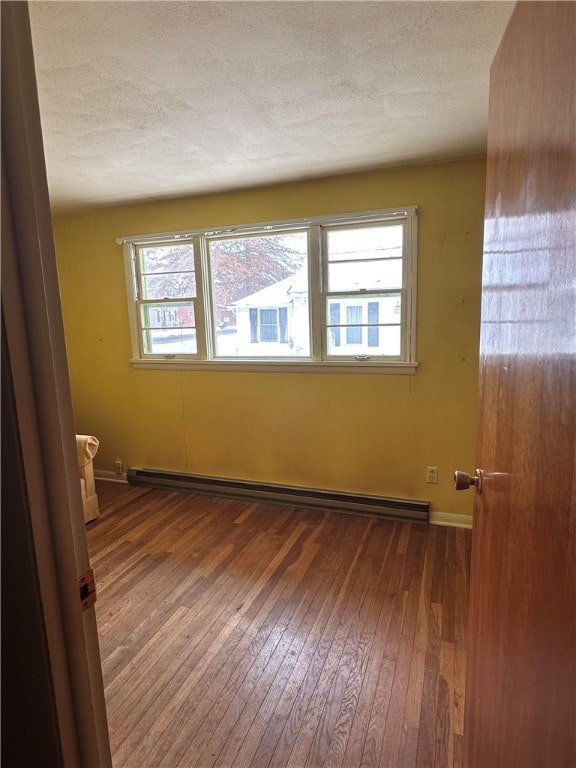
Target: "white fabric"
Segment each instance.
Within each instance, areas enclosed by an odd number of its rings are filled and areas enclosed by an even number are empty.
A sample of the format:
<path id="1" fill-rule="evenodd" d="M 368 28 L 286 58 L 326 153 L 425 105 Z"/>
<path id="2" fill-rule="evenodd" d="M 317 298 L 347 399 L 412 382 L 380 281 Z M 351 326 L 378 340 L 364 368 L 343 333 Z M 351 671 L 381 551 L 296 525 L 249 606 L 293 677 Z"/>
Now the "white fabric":
<path id="1" fill-rule="evenodd" d="M 97 452 L 99 445 L 99 441 L 96 437 L 87 435 L 76 435 L 76 443 L 78 466 L 82 467 L 90 463 Z"/>

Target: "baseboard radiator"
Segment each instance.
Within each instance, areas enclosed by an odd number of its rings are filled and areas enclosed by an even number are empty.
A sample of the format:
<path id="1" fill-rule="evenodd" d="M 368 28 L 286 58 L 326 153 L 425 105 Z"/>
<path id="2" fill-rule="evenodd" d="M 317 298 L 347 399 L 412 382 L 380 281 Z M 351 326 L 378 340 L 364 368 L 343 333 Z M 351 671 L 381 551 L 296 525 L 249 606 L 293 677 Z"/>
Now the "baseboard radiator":
<path id="1" fill-rule="evenodd" d="M 248 481 L 226 479 L 142 468 L 129 468 L 127 472 L 128 483 L 137 486 L 149 486 L 174 490 L 262 501 L 297 506 L 330 509 L 352 514 L 360 514 L 398 520 L 429 523 L 430 502 L 417 501 L 332 491 L 320 490 Z"/>

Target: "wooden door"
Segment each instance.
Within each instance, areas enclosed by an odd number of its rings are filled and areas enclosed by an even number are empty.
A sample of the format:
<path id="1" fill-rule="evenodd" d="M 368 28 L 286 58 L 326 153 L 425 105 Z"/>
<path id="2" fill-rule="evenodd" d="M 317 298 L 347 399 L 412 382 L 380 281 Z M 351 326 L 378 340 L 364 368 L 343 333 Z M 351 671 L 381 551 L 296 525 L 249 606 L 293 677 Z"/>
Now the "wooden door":
<path id="1" fill-rule="evenodd" d="M 575 384 L 576 168 L 575 162 L 576 4 L 572 2 L 518 2 L 491 70 L 483 291 L 477 465 L 484 470 L 483 488 L 475 507 L 468 642 L 469 646 L 464 745 L 465 766 L 491 768 L 555 768 L 576 766 L 576 693 L 575 452 L 576 388 Z"/>

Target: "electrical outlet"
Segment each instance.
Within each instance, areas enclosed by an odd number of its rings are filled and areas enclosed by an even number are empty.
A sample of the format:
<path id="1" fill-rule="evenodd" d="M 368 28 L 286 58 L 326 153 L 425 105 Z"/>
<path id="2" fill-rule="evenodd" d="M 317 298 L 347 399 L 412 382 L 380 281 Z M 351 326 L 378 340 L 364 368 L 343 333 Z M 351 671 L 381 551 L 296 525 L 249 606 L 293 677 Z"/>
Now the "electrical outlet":
<path id="1" fill-rule="evenodd" d="M 438 483 L 438 468 L 436 467 L 428 466 L 426 472 L 426 482 L 436 484 Z"/>
<path id="2" fill-rule="evenodd" d="M 114 470 L 116 474 L 121 475 L 123 472 L 123 464 L 122 460 L 115 460 L 114 463 Z"/>

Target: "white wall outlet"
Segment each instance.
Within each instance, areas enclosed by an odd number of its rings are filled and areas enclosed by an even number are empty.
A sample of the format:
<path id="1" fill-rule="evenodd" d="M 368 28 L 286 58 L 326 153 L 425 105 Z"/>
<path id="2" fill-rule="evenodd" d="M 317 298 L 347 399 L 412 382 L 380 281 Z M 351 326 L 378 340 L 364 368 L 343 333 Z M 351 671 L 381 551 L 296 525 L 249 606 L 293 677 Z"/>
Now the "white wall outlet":
<path id="1" fill-rule="evenodd" d="M 438 483 L 438 468 L 436 467 L 428 466 L 426 472 L 426 482 L 436 484 Z"/>
<path id="2" fill-rule="evenodd" d="M 121 475 L 123 472 L 123 464 L 122 460 L 115 460 L 114 463 L 114 470 L 116 474 Z"/>

